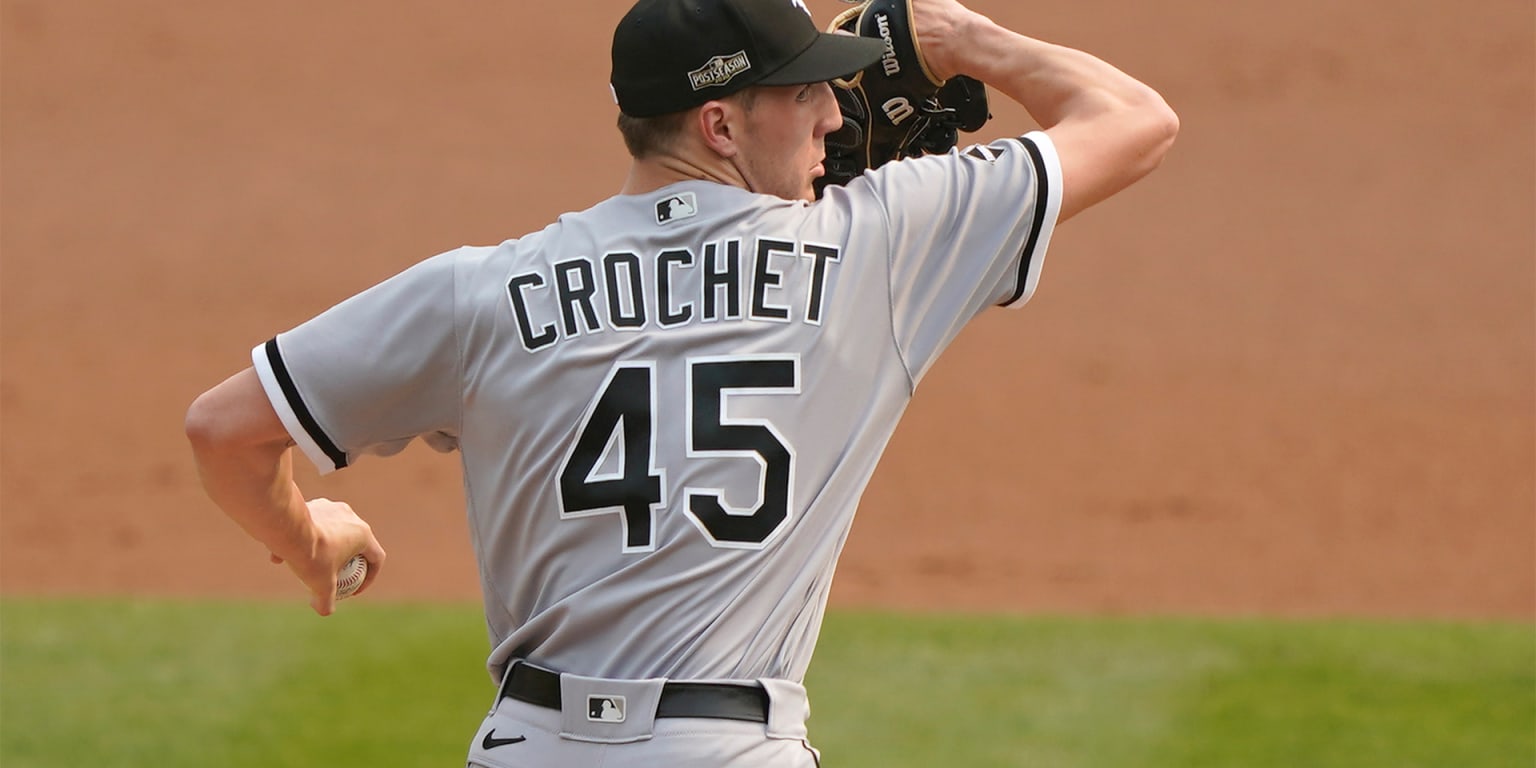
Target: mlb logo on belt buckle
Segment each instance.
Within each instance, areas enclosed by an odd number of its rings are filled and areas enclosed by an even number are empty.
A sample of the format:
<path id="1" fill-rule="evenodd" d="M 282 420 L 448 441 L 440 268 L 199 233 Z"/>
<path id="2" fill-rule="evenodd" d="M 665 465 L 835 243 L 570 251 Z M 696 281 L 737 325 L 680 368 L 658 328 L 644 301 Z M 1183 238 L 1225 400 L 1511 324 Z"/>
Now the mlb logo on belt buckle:
<path id="1" fill-rule="evenodd" d="M 614 695 L 593 695 L 588 697 L 588 720 L 596 722 L 622 723 L 625 719 L 625 697 Z"/>

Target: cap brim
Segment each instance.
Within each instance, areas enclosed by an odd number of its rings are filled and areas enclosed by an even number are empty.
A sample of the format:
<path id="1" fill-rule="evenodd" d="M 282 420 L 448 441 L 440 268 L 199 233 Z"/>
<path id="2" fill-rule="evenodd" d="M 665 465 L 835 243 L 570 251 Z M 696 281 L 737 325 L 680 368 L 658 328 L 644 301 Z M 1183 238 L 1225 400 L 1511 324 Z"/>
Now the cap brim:
<path id="1" fill-rule="evenodd" d="M 883 40 L 843 34 L 820 33 L 812 44 L 782 67 L 756 82 L 765 85 L 794 85 L 821 82 L 850 76 L 877 62 L 886 50 Z"/>

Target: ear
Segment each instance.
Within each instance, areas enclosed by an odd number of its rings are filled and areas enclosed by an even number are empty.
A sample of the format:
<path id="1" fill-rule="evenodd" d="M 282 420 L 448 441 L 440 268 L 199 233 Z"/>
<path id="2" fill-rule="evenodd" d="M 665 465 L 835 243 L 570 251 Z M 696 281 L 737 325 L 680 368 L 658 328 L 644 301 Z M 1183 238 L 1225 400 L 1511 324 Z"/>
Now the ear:
<path id="1" fill-rule="evenodd" d="M 712 100 L 701 106 L 695 116 L 696 126 L 703 143 L 718 155 L 724 158 L 733 158 L 741 151 L 736 140 L 740 130 L 741 111 L 732 101 Z"/>

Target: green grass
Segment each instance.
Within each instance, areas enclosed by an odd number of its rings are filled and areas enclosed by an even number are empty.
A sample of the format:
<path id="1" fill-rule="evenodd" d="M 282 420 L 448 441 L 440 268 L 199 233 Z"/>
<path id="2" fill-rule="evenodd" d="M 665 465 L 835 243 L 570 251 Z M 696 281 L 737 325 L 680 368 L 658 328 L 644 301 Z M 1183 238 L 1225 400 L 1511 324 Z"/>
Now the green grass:
<path id="1" fill-rule="evenodd" d="M 1536 766 L 1536 627 L 1512 624 L 1222 621 L 913 616 L 836 612 L 829 617 L 809 680 L 813 700 L 812 736 L 830 768 L 917 766 L 1123 766 L 1479 767 Z M 157 601 L 0 599 L 0 766 L 443 766 L 459 764 L 492 693 L 482 665 L 488 646 L 476 607 L 465 605 L 391 605 L 358 601 L 322 621 L 301 605 Z"/>
<path id="2" fill-rule="evenodd" d="M 1391 767 L 1530 767 L 1536 764 L 1536 630 L 1529 626 L 1408 623 L 952 618 L 845 615 L 830 621 L 812 669 L 814 737 L 831 766 L 1076 766 Z"/>
<path id="3" fill-rule="evenodd" d="M 483 664 L 488 645 L 480 617 L 466 606 L 387 606 L 347 603 L 330 619 L 315 617 L 306 606 L 262 603 L 88 602 L 40 602 L 7 600 L 0 604 L 0 767 L 11 768 L 66 766 L 440 766 L 462 764 L 468 741 L 493 696 Z"/>

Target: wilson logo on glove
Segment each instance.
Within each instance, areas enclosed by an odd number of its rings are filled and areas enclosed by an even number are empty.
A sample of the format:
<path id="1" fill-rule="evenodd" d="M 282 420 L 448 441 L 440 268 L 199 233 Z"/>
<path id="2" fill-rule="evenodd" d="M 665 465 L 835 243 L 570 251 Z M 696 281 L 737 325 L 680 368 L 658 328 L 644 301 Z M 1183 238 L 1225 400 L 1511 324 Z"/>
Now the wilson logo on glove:
<path id="1" fill-rule="evenodd" d="M 899 125 L 905 120 L 916 114 L 916 109 L 906 97 L 896 97 L 884 103 L 881 107 L 893 125 Z"/>
<path id="2" fill-rule="evenodd" d="M 836 98 L 844 120 L 842 129 L 826 137 L 826 174 L 814 182 L 818 197 L 828 184 L 844 184 L 866 171 L 900 158 L 947 152 L 957 146 L 959 131 L 973 132 L 980 129 L 990 117 L 984 84 L 962 75 L 940 82 L 927 67 L 911 23 L 908 0 L 870 0 L 838 15 L 828 29 L 881 40 L 886 49 L 880 60 L 847 80 L 834 81 Z"/>
<path id="3" fill-rule="evenodd" d="M 878 14 L 877 19 L 877 25 L 880 37 L 885 42 L 886 52 L 880 60 L 885 73 L 889 77 L 895 77 L 900 75 L 902 68 L 896 53 L 894 43 L 891 35 L 889 19 L 886 14 Z"/>

